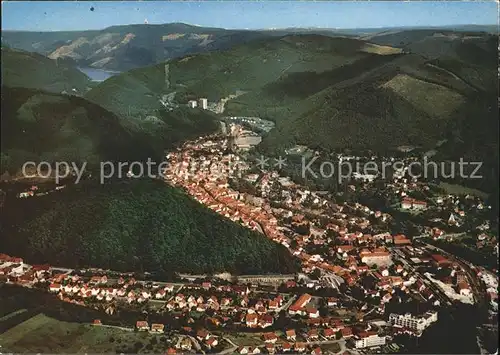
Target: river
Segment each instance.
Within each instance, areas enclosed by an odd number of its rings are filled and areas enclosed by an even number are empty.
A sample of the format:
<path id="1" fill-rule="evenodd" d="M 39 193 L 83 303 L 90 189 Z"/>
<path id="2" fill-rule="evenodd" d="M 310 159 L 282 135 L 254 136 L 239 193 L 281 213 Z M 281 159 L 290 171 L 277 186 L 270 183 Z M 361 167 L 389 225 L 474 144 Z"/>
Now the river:
<path id="1" fill-rule="evenodd" d="M 115 75 L 120 74 L 120 72 L 101 69 L 88 67 L 78 67 L 78 69 L 89 77 L 93 81 L 99 81 L 97 82 L 103 81 Z"/>

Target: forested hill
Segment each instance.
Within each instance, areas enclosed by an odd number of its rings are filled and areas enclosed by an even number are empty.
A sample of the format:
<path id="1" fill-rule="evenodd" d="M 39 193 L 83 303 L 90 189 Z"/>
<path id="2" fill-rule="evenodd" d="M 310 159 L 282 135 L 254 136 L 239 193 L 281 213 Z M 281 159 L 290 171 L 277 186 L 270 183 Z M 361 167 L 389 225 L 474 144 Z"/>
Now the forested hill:
<path id="1" fill-rule="evenodd" d="M 81 164 L 86 161 L 89 168 L 98 167 L 101 161 L 141 161 L 148 158 L 155 159 L 160 159 L 163 151 L 153 151 L 151 140 L 144 135 L 133 134 L 124 127 L 121 120 L 114 114 L 80 97 L 50 93 L 38 90 L 19 88 L 12 88 L 3 86 L 1 101 L 1 174 L 7 171 L 10 175 L 19 172 L 23 164 L 27 161 L 39 162 L 44 161 L 52 164 L 63 161 Z"/>
<path id="2" fill-rule="evenodd" d="M 160 181 L 131 179 L 107 185 L 79 184 L 49 195 L 27 199 L 17 199 L 7 200 L 1 217 L 2 251 L 10 254 L 24 257 L 28 262 L 77 267 L 93 266 L 119 270 L 150 271 L 177 271 L 197 273 L 223 271 L 242 274 L 275 273 L 287 273 L 296 271 L 296 262 L 286 249 L 263 236 L 228 220 L 205 208 L 179 190 L 172 188 Z"/>
<path id="3" fill-rule="evenodd" d="M 83 96 L 90 88 L 91 84 L 90 78 L 80 71 L 73 65 L 64 60 L 52 60 L 40 54 L 7 48 L 2 45 L 1 54 L 2 85 L 13 87 L 17 87 L 37 89 L 55 93 L 60 93 L 64 91 L 71 94 Z"/>
<path id="4" fill-rule="evenodd" d="M 434 148 L 437 142 L 450 138 L 454 130 L 471 140 L 463 146 L 497 145 L 498 140 L 478 132 L 497 132 L 498 116 L 496 98 L 498 87 L 497 72 L 497 39 L 490 35 L 472 37 L 452 37 L 449 51 L 429 57 L 411 52 L 402 54 L 373 54 L 352 60 L 329 70 L 308 70 L 289 72 L 278 79 L 228 102 L 225 109 L 228 115 L 259 116 L 276 122 L 276 128 L 265 138 L 260 148 L 272 152 L 299 144 L 322 150 L 351 149 L 368 149 L 383 152 L 407 145 L 429 150 Z M 470 134 L 466 133 L 465 126 L 476 129 Z M 496 151 L 492 150 L 487 155 L 494 155 Z M 466 48 L 473 52 L 466 55 Z M 453 140 L 452 146 L 457 146 Z"/>

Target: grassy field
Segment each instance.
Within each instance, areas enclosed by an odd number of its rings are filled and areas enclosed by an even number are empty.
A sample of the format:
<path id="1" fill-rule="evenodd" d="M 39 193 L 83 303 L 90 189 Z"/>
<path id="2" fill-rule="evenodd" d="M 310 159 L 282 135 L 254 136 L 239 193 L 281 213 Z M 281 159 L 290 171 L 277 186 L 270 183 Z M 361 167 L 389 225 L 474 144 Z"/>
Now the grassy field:
<path id="1" fill-rule="evenodd" d="M 334 344 L 323 344 L 320 346 L 323 353 L 336 353 L 340 351 L 341 349 L 340 345 L 336 343 L 332 343 Z"/>
<path id="2" fill-rule="evenodd" d="M 262 334 L 264 333 L 234 333 L 236 334 L 232 334 L 229 336 L 225 336 L 229 338 L 235 343 L 242 346 L 260 346 L 265 343 L 262 339 Z"/>
<path id="3" fill-rule="evenodd" d="M 17 315 L 25 313 L 28 310 L 26 309 L 21 309 L 14 311 L 7 314 L 1 317 L 0 318 L 0 323 L 13 317 L 17 316 Z"/>
<path id="4" fill-rule="evenodd" d="M 84 353 L 88 352 L 107 353 L 118 351 L 125 352 L 137 351 L 146 352 L 165 352 L 170 345 L 162 340 L 160 335 L 151 335 L 147 333 L 129 332 L 124 330 L 94 326 L 86 324 L 64 322 L 46 316 L 41 313 L 12 328 L 0 335 L 0 344 L 3 350 L 19 353 L 56 353 L 60 352 L 73 353 Z"/>

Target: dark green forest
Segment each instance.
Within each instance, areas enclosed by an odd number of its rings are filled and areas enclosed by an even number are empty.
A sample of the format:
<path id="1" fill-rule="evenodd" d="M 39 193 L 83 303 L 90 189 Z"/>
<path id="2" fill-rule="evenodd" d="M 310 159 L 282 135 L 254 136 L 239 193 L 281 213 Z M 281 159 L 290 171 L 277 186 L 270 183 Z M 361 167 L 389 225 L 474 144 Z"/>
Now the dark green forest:
<path id="1" fill-rule="evenodd" d="M 126 180 L 104 185 L 90 182 L 73 186 L 62 191 L 39 197 L 7 200 L 1 217 L 2 251 L 25 258 L 27 262 L 80 267 L 92 266 L 127 271 L 175 271 L 196 273 L 226 271 L 237 274 L 282 273 L 295 272 L 296 262 L 286 249 L 263 236 L 221 217 L 199 204 L 182 191 L 167 186 L 164 182 L 149 180 Z"/>

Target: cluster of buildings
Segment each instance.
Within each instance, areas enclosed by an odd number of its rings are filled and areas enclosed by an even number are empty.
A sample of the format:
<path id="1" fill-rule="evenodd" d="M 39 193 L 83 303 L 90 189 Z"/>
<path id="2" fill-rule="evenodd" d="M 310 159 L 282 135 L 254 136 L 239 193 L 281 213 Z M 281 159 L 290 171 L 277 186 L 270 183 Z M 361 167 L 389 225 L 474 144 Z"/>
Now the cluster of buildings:
<path id="1" fill-rule="evenodd" d="M 197 100 L 192 100 L 188 101 L 188 107 L 193 108 L 199 107 L 204 110 L 207 110 L 208 108 L 208 100 L 205 98 L 201 98 Z"/>
<path id="2" fill-rule="evenodd" d="M 366 291 L 373 293 L 374 297 L 381 297 L 381 309 L 393 296 L 394 288 L 401 288 L 409 293 L 417 278 L 400 264 L 394 275 L 384 275 L 388 267 L 393 264 L 393 256 L 389 248 L 398 248 L 411 247 L 412 241 L 402 234 L 392 235 L 386 231 L 380 231 L 374 228 L 371 221 L 375 219 L 382 225 L 390 220 L 390 216 L 357 203 L 339 205 L 330 203 L 327 199 L 298 185 L 272 172 L 259 174 L 248 173 L 248 164 L 240 160 L 238 156 L 225 152 L 228 141 L 215 139 L 205 140 L 201 139 L 187 144 L 177 152 L 169 155 L 173 167 L 164 174 L 168 182 L 182 187 L 201 203 L 218 213 L 232 220 L 257 231 L 288 248 L 292 254 L 301 260 L 303 272 L 307 274 L 319 269 L 322 276 L 320 280 L 311 283 L 311 287 L 337 287 L 343 283 L 353 287 L 368 273 L 380 269 L 382 273 L 376 273 L 377 289 Z M 242 193 L 232 188 L 229 180 L 235 176 L 253 183 L 255 191 Z M 304 216 L 303 211 L 310 211 L 309 216 Z M 270 199 L 274 200 L 274 207 L 269 204 Z M 317 249 L 322 249 L 323 253 L 318 253 Z"/>
<path id="3" fill-rule="evenodd" d="M 0 254 L 0 280 L 29 287 L 40 282 L 46 283 L 48 291 L 58 295 L 61 300 L 84 306 L 98 302 L 106 304 L 106 313 L 112 314 L 118 302 L 125 306 L 140 306 L 152 303 L 161 303 L 160 310 L 178 315 L 185 326 L 184 331 L 202 343 L 207 350 L 218 346 L 220 339 L 204 329 L 195 330 L 191 312 L 198 312 L 211 326 L 241 332 L 262 331 L 263 346 L 241 346 L 234 350 L 241 354 L 250 354 L 282 352 L 321 353 L 320 341 L 344 340 L 357 349 L 385 346 L 391 335 L 406 334 L 420 336 L 425 329 L 437 321 L 437 312 L 429 312 L 416 316 L 409 314 L 390 314 L 387 328 L 373 328 L 366 315 L 382 317 L 388 304 L 413 298 L 437 307 L 450 298 L 424 276 L 420 270 L 440 270 L 439 283 L 450 286 L 458 296 L 472 297 L 474 281 L 457 261 L 436 250 L 416 245 L 405 234 L 390 234 L 388 223 L 392 220 L 391 216 L 358 203 L 334 203 L 324 196 L 301 186 L 271 170 L 256 172 L 239 155 L 228 152 L 229 140 L 217 135 L 186 142 L 180 149 L 167 155 L 170 163 L 163 175 L 168 183 L 182 188 L 199 202 L 222 216 L 253 230 L 284 246 L 301 264 L 302 280 L 288 280 L 283 283 L 288 292 L 266 291 L 258 286 L 207 281 L 197 284 L 183 283 L 177 286 L 159 282 L 148 285 L 131 277 L 117 277 L 104 273 L 90 277 L 72 275 L 71 270 L 61 271 L 46 265 L 27 265 L 20 259 Z M 425 191 L 425 186 L 396 175 L 387 188 L 401 200 L 402 209 L 428 210 L 427 204 L 452 206 L 457 216 L 462 217 L 472 208 L 483 209 L 482 202 L 469 199 L 469 204 L 451 197 L 426 202 L 407 196 L 416 190 Z M 316 296 L 321 290 L 342 288 L 356 288 L 361 295 L 362 303 L 349 295 L 350 305 L 343 308 L 341 299 L 329 296 Z M 487 272 L 478 273 L 492 301 L 496 301 L 497 277 Z M 137 330 L 158 333 L 166 331 L 164 324 L 140 320 L 134 325 Z M 295 326 L 280 332 L 273 331 L 281 314 L 292 320 Z M 442 228 L 432 226 L 425 232 L 438 238 L 447 233 Z M 191 350 L 192 341 L 187 338 L 178 344 L 177 350 Z M 248 182 L 246 191 L 240 191 L 238 182 Z M 339 313 L 347 313 L 350 317 L 340 317 Z"/>
<path id="4" fill-rule="evenodd" d="M 386 182 L 382 188 L 377 184 L 377 189 L 387 201 L 399 200 L 399 206 L 403 211 L 418 212 L 428 220 L 421 227 L 425 230 L 437 228 L 441 233 L 437 234 L 424 232 L 428 235 L 438 239 L 452 237 L 455 232 L 466 225 L 470 229 L 463 231 L 473 234 L 485 234 L 489 237 L 482 236 L 493 247 L 498 244 L 498 237 L 489 234 L 489 212 L 492 208 L 479 197 L 468 194 L 457 195 L 443 192 L 440 188 L 426 182 L 420 181 L 416 177 L 410 178 L 402 174 L 394 174 L 392 181 Z M 363 185 L 362 189 L 368 190 L 375 186 L 369 182 Z M 404 163 L 412 163 L 410 159 Z"/>
<path id="5" fill-rule="evenodd" d="M 269 238 L 285 246 L 303 262 L 303 271 L 309 272 L 317 268 L 336 275 L 349 274 L 348 270 L 327 261 L 325 257 L 318 254 L 312 255 L 307 252 L 307 245 L 329 245 L 328 231 L 338 234 L 343 243 L 353 246 L 356 242 L 366 247 L 358 250 L 359 262 L 367 262 L 375 264 L 390 263 L 390 253 L 383 248 L 372 246 L 379 237 L 371 234 L 353 231 L 357 229 L 366 230 L 370 224 L 368 217 L 372 214 L 385 221 L 388 217 L 380 212 L 376 213 L 358 204 L 346 207 L 343 213 L 344 206 L 331 206 L 338 211 L 329 216 L 330 208 L 326 209 L 327 200 L 288 181 L 279 181 L 279 175 L 271 173 L 260 176 L 257 186 L 258 195 L 240 192 L 230 187 L 230 178 L 236 176 L 251 179 L 253 174 L 247 174 L 248 164 L 240 160 L 237 155 L 221 153 L 227 149 L 227 141 L 216 142 L 212 140 L 187 143 L 179 152 L 170 154 L 166 157 L 173 163 L 164 175 L 169 183 L 182 187 L 198 201 L 218 213 L 234 221 L 264 234 Z M 310 202 L 321 210 L 321 217 L 327 217 L 331 222 L 326 226 L 321 226 L 302 215 L 296 215 L 294 211 L 307 208 L 303 205 Z M 281 191 L 283 208 L 275 208 L 270 205 L 267 198 L 273 189 Z M 303 225 L 310 231 L 306 235 L 294 232 L 286 225 L 293 225 Z M 366 217 L 350 216 L 347 214 L 355 214 L 358 210 L 366 213 Z M 291 248 L 292 242 L 297 243 L 297 247 Z M 286 222 L 287 218 L 294 216 L 292 221 Z M 386 239 L 393 241 L 392 237 Z"/>
<path id="6" fill-rule="evenodd" d="M 401 204 L 401 208 L 404 209 L 424 210 L 427 208 L 427 203 L 424 201 L 422 201 L 408 197 L 406 197 L 402 199 Z"/>

